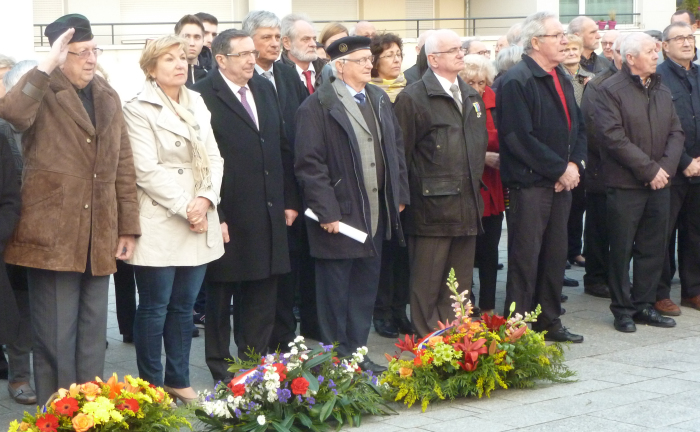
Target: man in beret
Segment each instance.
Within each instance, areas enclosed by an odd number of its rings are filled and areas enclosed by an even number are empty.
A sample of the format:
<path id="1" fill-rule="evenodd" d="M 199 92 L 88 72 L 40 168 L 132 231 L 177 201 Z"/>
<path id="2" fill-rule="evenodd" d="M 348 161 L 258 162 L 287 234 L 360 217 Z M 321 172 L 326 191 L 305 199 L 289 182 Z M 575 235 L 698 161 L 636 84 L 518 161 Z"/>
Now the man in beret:
<path id="1" fill-rule="evenodd" d="M 126 260 L 131 257 L 140 230 L 134 168 L 131 149 L 122 114 L 120 98 L 104 79 L 95 76 L 96 57 L 102 52 L 96 46 L 88 20 L 83 15 L 65 15 L 46 27 L 45 33 L 52 47 L 48 55 L 37 67 L 26 74 L 0 102 L 0 116 L 24 134 L 23 145 L 24 162 L 21 217 L 5 252 L 6 263 L 28 267 L 29 300 L 34 337 L 34 373 L 38 401 L 45 401 L 59 388 L 68 388 L 71 383 L 85 383 L 104 373 L 109 275 L 116 271 L 115 259 Z"/>
<path id="2" fill-rule="evenodd" d="M 399 214 L 409 202 L 408 185 L 401 132 L 387 94 L 377 86 L 365 86 L 371 79 L 372 60 L 369 37 L 344 37 L 331 44 L 327 49 L 335 78 L 322 84 L 300 107 L 296 116 L 296 157 L 295 170 L 308 208 L 318 217 L 318 222 L 306 217 L 311 254 L 315 258 L 317 302 L 319 325 L 323 343 L 339 342 L 337 350 L 340 356 L 349 356 L 358 348 L 366 345 L 379 281 L 382 247 L 382 241 L 396 234 L 401 244 L 405 245 Z M 340 221 L 367 234 L 363 243 L 339 233 Z M 377 373 L 387 370 L 366 358 L 359 366 Z"/>

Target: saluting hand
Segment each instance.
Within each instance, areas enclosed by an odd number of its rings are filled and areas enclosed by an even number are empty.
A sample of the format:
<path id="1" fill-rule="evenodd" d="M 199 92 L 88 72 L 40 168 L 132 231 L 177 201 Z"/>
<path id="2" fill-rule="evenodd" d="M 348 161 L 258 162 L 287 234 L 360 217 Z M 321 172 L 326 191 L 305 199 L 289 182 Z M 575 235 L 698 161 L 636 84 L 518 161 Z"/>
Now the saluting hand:
<path id="1" fill-rule="evenodd" d="M 75 28 L 70 28 L 57 39 L 52 46 L 48 56 L 38 65 L 38 70 L 42 71 L 50 75 L 55 68 L 61 66 L 65 63 L 69 50 L 68 46 L 72 37 L 75 32 Z"/>

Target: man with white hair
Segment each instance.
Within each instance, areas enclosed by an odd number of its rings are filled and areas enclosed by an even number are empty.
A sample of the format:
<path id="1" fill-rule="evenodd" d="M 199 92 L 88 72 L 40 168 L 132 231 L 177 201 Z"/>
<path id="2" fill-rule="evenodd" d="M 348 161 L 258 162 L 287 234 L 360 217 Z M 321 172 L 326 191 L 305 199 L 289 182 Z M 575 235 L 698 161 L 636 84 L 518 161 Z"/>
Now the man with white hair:
<path id="1" fill-rule="evenodd" d="M 425 42 L 428 37 L 436 31 L 434 30 L 427 30 L 420 34 L 415 48 L 418 56 L 415 64 L 403 72 L 408 85 L 421 79 L 422 75 L 421 71 L 427 70 L 427 60 L 424 48 Z"/>
<path id="2" fill-rule="evenodd" d="M 509 45 L 508 43 L 507 36 L 505 35 L 500 37 L 497 41 L 495 48 L 494 56 L 497 57 L 499 52 L 503 49 L 507 47 Z"/>
<path id="3" fill-rule="evenodd" d="M 305 217 L 311 252 L 315 260 L 318 317 L 322 343 L 337 343 L 338 357 L 346 357 L 367 343 L 379 281 L 383 241 L 396 235 L 400 244 L 405 245 L 399 214 L 409 202 L 408 185 L 401 133 L 388 96 L 380 87 L 366 84 L 371 80 L 372 60 L 369 37 L 343 37 L 327 47 L 335 77 L 324 84 L 301 105 L 297 114 L 295 172 L 303 191 L 306 206 L 315 214 L 318 221 Z M 339 233 L 341 220 L 345 224 L 368 234 L 364 240 L 357 240 Z M 366 357 L 359 367 L 379 373 L 387 370 Z"/>
<path id="4" fill-rule="evenodd" d="M 587 163 L 585 188 L 586 192 L 586 215 L 584 231 L 584 239 L 586 254 L 585 268 L 586 272 L 583 277 L 584 293 L 595 297 L 610 298 L 608 283 L 609 245 L 607 223 L 606 188 L 601 175 L 601 157 L 600 138 L 594 122 L 598 94 L 600 85 L 616 73 L 622 66 L 622 58 L 620 54 L 620 45 L 628 34 L 622 32 L 616 39 L 611 49 L 614 55 L 613 63 L 610 67 L 599 74 L 586 85 L 581 104 L 581 109 L 586 124 L 588 157 Z"/>
<path id="5" fill-rule="evenodd" d="M 614 60 L 614 56 L 613 45 L 615 41 L 620 33 L 616 30 L 609 30 L 603 35 L 600 42 L 603 52 L 604 57 L 611 62 L 615 61 Z"/>
<path id="6" fill-rule="evenodd" d="M 606 69 L 610 66 L 610 61 L 604 57 L 600 56 L 594 51 L 600 47 L 600 42 L 601 36 L 598 30 L 598 26 L 594 20 L 585 16 L 580 16 L 571 20 L 568 26 L 568 33 L 577 35 L 583 39 L 583 49 L 581 55 L 581 66 L 588 71 L 596 74 Z"/>
<path id="7" fill-rule="evenodd" d="M 521 32 L 523 24 L 521 23 L 516 23 L 510 27 L 506 34 L 506 39 L 509 45 L 517 45 L 522 46 Z"/>
<path id="8" fill-rule="evenodd" d="M 583 336 L 573 334 L 561 324 L 561 296 L 567 253 L 567 223 L 571 202 L 571 190 L 579 184 L 579 172 L 586 167 L 586 139 L 582 116 L 575 100 L 573 86 L 563 70 L 557 67 L 564 59 L 568 40 L 561 24 L 554 13 L 537 11 L 524 21 L 521 34 L 525 55 L 521 61 L 506 73 L 497 96 L 497 110 L 501 160 L 501 174 L 503 182 L 510 189 L 509 248 L 505 311 L 506 316 L 513 301 L 516 312 L 523 314 L 541 305 L 542 313 L 532 328 L 538 331 L 546 331 L 545 340 L 579 343 L 583 341 Z"/>
<path id="9" fill-rule="evenodd" d="M 284 17 L 281 22 L 281 39 L 283 50 L 280 60 L 280 62 L 293 68 L 306 88 L 309 95 L 313 94 L 316 88 L 322 84 L 321 70 L 326 63 L 319 58 L 316 49 L 317 33 L 311 21 L 303 15 L 295 14 L 291 14 Z"/>
<path id="10" fill-rule="evenodd" d="M 426 336 L 438 326 L 438 321 L 448 323 L 455 319 L 450 292 L 445 283 L 451 267 L 466 293 L 471 284 L 477 234 L 484 232 L 481 222 L 483 204 L 480 189 L 488 137 L 486 129 L 486 114 L 484 102 L 478 93 L 457 75 L 464 69 L 464 54 L 459 36 L 451 30 L 441 29 L 429 36 L 425 45 L 429 68 L 418 82 L 409 86 L 397 96 L 394 109 L 403 133 L 411 191 L 411 204 L 406 211 L 406 232 L 409 236 L 409 253 L 411 282 L 411 320 L 420 337 Z"/>
<path id="11" fill-rule="evenodd" d="M 371 23 L 367 21 L 359 21 L 350 31 L 350 36 L 360 36 L 364 37 L 373 38 L 376 34 L 376 27 Z"/>
<path id="12" fill-rule="evenodd" d="M 673 319 L 660 315 L 653 307 L 664 264 L 671 202 L 669 175 L 675 173 L 684 147 L 684 134 L 674 107 L 671 93 L 656 72 L 657 61 L 656 40 L 643 33 L 636 33 L 627 37 L 621 44 L 622 69 L 600 86 L 595 113 L 595 125 L 601 138 L 602 156 L 602 175 L 607 191 L 607 216 L 610 247 L 609 285 L 612 299 L 610 308 L 615 318 L 614 329 L 623 332 L 636 332 L 635 322 L 660 327 L 672 327 L 676 325 Z M 629 259 L 633 259 L 633 282 L 630 288 Z"/>

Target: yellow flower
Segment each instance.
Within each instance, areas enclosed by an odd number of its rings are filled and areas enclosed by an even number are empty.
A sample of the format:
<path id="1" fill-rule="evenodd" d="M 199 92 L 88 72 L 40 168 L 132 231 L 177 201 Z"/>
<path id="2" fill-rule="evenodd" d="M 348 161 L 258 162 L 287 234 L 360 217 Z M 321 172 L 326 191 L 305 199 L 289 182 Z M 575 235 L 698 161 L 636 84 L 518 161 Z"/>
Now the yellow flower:
<path id="1" fill-rule="evenodd" d="M 114 404 L 106 397 L 100 396 L 95 401 L 86 403 L 82 409 L 83 413 L 92 415 L 96 424 L 100 424 L 109 422 L 111 417 L 111 413 L 115 408 Z"/>
<path id="2" fill-rule="evenodd" d="M 92 416 L 81 413 L 78 413 L 72 420 L 72 425 L 76 432 L 85 432 L 91 428 L 95 425 L 94 420 Z"/>
<path id="3" fill-rule="evenodd" d="M 21 431 L 25 431 L 29 430 L 30 426 L 30 424 L 23 421 L 19 426 L 19 430 Z"/>
<path id="4" fill-rule="evenodd" d="M 20 426 L 19 425 L 17 421 L 18 420 L 12 420 L 14 421 L 10 422 L 8 432 L 16 432 L 18 431 Z"/>

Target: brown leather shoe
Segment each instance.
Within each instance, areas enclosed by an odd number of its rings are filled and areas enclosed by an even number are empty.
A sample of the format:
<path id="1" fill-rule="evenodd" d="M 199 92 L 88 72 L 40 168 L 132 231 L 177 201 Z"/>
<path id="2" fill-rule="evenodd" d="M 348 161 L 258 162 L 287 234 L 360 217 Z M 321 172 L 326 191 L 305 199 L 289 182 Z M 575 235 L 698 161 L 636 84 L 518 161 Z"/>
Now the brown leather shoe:
<path id="1" fill-rule="evenodd" d="M 668 299 L 658 301 L 654 304 L 654 308 L 662 315 L 667 316 L 677 316 L 681 315 L 681 311 L 678 305 L 675 304 L 672 300 Z"/>
<path id="2" fill-rule="evenodd" d="M 697 310 L 700 310 L 700 295 L 686 299 L 681 299 L 681 305 L 687 307 L 693 308 Z"/>

